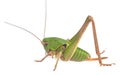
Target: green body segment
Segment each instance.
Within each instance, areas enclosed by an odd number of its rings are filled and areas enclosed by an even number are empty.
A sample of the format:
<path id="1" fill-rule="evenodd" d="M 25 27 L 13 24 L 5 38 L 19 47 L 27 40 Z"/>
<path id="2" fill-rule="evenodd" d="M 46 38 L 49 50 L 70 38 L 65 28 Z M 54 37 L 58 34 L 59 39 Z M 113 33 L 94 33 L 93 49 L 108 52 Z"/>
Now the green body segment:
<path id="1" fill-rule="evenodd" d="M 50 38 L 45 38 L 44 37 L 43 42 L 47 42 L 47 45 L 44 45 L 44 47 L 46 51 L 46 52 L 50 50 L 53 51 L 57 51 L 59 47 L 63 46 L 65 43 L 67 45 L 66 48 L 69 47 L 70 42 L 68 40 L 60 39 L 62 38 L 52 37 L 48 37 Z M 83 61 L 88 59 L 89 57 L 90 59 L 90 54 L 84 50 L 78 47 L 77 47 L 73 55 L 70 60 L 73 61 Z M 65 49 L 63 52 L 63 56 L 64 58 L 64 53 Z M 63 58 L 62 60 L 64 60 Z"/>
<path id="2" fill-rule="evenodd" d="M 82 61 L 89 59 L 90 58 L 90 54 L 84 50 L 78 47 L 70 60 L 73 61 L 79 61 L 77 62 Z"/>

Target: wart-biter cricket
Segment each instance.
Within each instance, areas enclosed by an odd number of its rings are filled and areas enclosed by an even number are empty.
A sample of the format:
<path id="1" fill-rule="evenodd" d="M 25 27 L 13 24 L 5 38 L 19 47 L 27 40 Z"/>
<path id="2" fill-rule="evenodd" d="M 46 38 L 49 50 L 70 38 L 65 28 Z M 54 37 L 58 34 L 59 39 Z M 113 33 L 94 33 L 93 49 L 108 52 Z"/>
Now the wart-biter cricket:
<path id="1" fill-rule="evenodd" d="M 114 63 L 108 64 L 104 64 L 102 61 L 102 59 L 106 59 L 108 57 L 101 57 L 101 54 L 105 52 L 103 51 L 104 52 L 100 52 L 99 47 L 97 36 L 95 24 L 93 17 L 89 15 L 89 17 L 88 15 L 84 23 L 78 32 L 72 37 L 70 37 L 72 38 L 68 40 L 57 37 L 44 37 L 43 40 L 41 40 L 34 34 L 26 29 L 15 25 L 7 22 L 4 22 L 10 25 L 14 26 L 23 30 L 26 31 L 31 34 L 39 40 L 43 46 L 46 52 L 46 55 L 40 60 L 34 60 L 37 62 L 42 62 L 46 57 L 50 56 L 54 57 L 54 55 L 57 59 L 53 70 L 55 71 L 56 70 L 59 59 L 63 60 L 64 61 L 75 61 L 77 62 L 89 60 L 88 61 L 98 60 L 101 67 L 102 66 L 110 66 Z M 96 58 L 92 58 L 88 52 L 83 49 L 78 47 L 78 44 L 81 39 L 82 36 L 89 24 L 90 22 L 92 26 L 92 28 L 94 41 L 95 49 L 96 53 L 98 57 Z M 45 28 L 46 26 L 46 22 L 47 12 L 47 8 L 46 3 L 47 5 L 47 0 L 45 0 L 45 10 L 46 8 L 45 13 Z M 44 34 L 45 36 L 45 33 Z"/>

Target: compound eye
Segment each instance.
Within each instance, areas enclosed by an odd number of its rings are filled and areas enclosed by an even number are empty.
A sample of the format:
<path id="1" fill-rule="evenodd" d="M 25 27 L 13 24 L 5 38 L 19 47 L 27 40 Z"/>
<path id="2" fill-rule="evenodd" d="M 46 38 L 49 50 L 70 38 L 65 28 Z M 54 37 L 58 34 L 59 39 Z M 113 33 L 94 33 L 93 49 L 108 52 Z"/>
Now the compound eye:
<path id="1" fill-rule="evenodd" d="M 67 45 L 67 44 L 63 44 L 63 45 L 66 49 Z"/>

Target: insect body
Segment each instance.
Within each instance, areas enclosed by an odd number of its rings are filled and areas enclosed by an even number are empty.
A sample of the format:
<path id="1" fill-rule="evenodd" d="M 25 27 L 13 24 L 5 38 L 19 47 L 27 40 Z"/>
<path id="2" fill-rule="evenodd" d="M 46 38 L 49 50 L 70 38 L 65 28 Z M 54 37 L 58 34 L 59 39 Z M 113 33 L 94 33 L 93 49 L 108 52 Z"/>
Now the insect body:
<path id="1" fill-rule="evenodd" d="M 70 61 L 68 60 L 74 61 L 78 61 L 93 60 L 98 60 L 100 65 L 103 66 L 101 65 L 106 66 L 110 66 L 113 64 L 104 64 L 102 63 L 102 59 L 106 59 L 108 57 L 101 57 L 101 55 L 104 51 L 100 53 L 99 48 L 97 37 L 95 26 L 94 20 L 93 20 L 92 16 L 88 16 L 82 27 L 80 29 L 70 40 L 65 40 L 60 38 L 54 37 L 44 38 L 42 42 L 43 45 L 47 53 L 47 55 L 41 60 L 37 60 L 35 61 L 39 62 L 43 61 L 47 56 L 53 56 L 55 55 L 57 59 L 54 70 L 56 69 L 59 59 L 62 59 L 64 61 Z M 92 22 L 93 36 L 94 38 L 95 50 L 98 57 L 99 58 L 91 58 L 89 53 L 82 49 L 78 47 L 78 42 L 79 44 L 80 39 L 85 31 L 90 22 Z"/>
<path id="2" fill-rule="evenodd" d="M 45 58 L 44 56 L 41 60 L 36 60 L 36 62 L 42 62 L 46 57 L 50 56 L 54 57 L 54 55 L 57 59 L 55 66 L 53 70 L 55 71 L 56 68 L 59 60 L 60 59 L 64 61 L 77 61 L 77 62 L 81 61 L 85 61 L 85 60 L 89 61 L 94 60 L 98 60 L 101 67 L 102 66 L 110 66 L 114 63 L 110 64 L 104 64 L 102 63 L 102 59 L 106 59 L 108 57 L 101 57 L 101 54 L 105 51 L 101 52 L 100 52 L 98 43 L 96 30 L 95 25 L 95 24 L 94 20 L 92 16 L 88 16 L 85 21 L 81 28 L 80 29 L 71 39 L 67 40 L 61 39 L 63 38 L 53 37 L 46 37 L 41 41 L 36 35 L 29 31 L 24 28 L 17 26 L 7 22 L 4 22 L 10 25 L 14 26 L 23 30 L 31 34 L 39 40 L 44 47 L 44 48 L 46 52 Z M 78 44 L 83 34 L 91 21 L 92 25 L 93 37 L 94 39 L 95 51 L 98 57 L 96 58 L 94 58 L 90 57 L 90 54 L 84 50 L 78 47 Z M 47 9 L 46 11 L 47 7 L 45 6 L 46 9 L 45 10 L 45 28 L 46 26 Z M 45 0 L 46 2 L 45 2 L 46 4 L 44 5 L 47 5 L 47 2 L 47 0 Z M 45 33 L 45 30 L 44 28 L 44 32 Z M 44 34 L 44 36 L 46 35 Z"/>
<path id="3" fill-rule="evenodd" d="M 43 41 L 45 43 L 44 47 L 46 51 L 47 52 L 51 52 L 55 53 L 55 55 L 60 51 L 59 48 L 62 47 L 63 47 L 62 53 L 64 53 L 65 48 L 67 48 L 68 47 L 70 42 L 68 41 L 70 40 L 65 40 L 60 38 L 54 37 L 50 37 L 48 38 L 44 38 Z M 86 60 L 90 58 L 90 54 L 84 50 L 78 47 L 77 47 L 75 51 L 75 52 L 70 60 L 73 61 L 81 61 Z M 63 60 L 64 60 L 64 54 L 62 54 L 60 58 Z"/>
<path id="4" fill-rule="evenodd" d="M 4 22 L 8 24 L 16 27 L 26 31 L 31 34 L 39 40 L 40 40 L 41 44 L 43 45 L 46 52 L 45 58 L 44 56 L 41 60 L 36 60 L 36 62 L 42 62 L 46 57 L 51 56 L 53 57 L 54 55 L 57 59 L 55 66 L 53 70 L 55 71 L 56 68 L 59 60 L 60 59 L 64 61 L 75 61 L 80 62 L 78 61 L 83 61 L 87 60 L 85 61 L 98 60 L 101 67 L 102 66 L 110 66 L 114 63 L 110 64 L 104 64 L 102 63 L 102 59 L 106 59 L 108 57 L 101 57 L 101 54 L 105 51 L 101 52 L 99 51 L 99 47 L 97 37 L 95 25 L 94 21 L 92 16 L 88 16 L 86 19 L 86 20 L 78 32 L 69 40 L 65 40 L 61 38 L 55 37 L 47 37 L 45 38 L 41 41 L 36 35 L 29 31 L 24 28 L 11 24 L 7 22 Z M 96 58 L 94 58 L 90 57 L 90 54 L 84 50 L 78 47 L 78 44 L 83 34 L 91 21 L 92 25 L 93 35 L 94 40 L 95 48 L 95 50 L 98 57 Z"/>

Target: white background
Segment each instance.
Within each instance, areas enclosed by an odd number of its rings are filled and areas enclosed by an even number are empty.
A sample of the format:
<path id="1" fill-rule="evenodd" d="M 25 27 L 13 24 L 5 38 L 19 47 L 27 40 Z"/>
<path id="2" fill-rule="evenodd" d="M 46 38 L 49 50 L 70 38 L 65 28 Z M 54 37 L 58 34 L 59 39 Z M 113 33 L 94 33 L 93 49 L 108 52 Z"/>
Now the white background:
<path id="1" fill-rule="evenodd" d="M 84 22 L 87 16 L 89 15 L 93 16 L 95 21 L 100 49 L 101 51 L 105 49 L 107 51 L 101 56 L 106 56 L 110 57 L 102 62 L 107 63 L 115 63 L 117 64 L 110 67 L 100 67 L 98 63 L 98 61 L 86 62 L 88 61 L 82 62 L 73 62 L 69 61 L 67 62 L 59 61 L 58 67 L 57 68 L 55 72 L 52 71 L 56 60 L 51 58 L 51 57 L 46 58 L 44 62 L 38 63 L 33 61 L 36 59 L 41 59 L 45 54 L 44 48 L 42 46 L 39 40 L 38 40 L 28 33 L 17 28 L 16 28 L 4 23 L 4 21 L 18 25 L 27 29 L 34 33 L 41 39 L 43 38 L 44 22 L 44 7 L 45 1 L 43 0 L 0 0 L 0 75 L 54 75 L 67 75 L 65 74 L 73 75 L 77 74 L 82 75 L 89 75 L 118 75 L 120 72 L 120 38 L 119 34 L 120 30 L 120 5 L 119 0 L 48 0 L 48 15 L 46 33 L 46 37 L 51 36 L 62 37 L 60 38 L 68 39 L 72 37 L 80 28 Z M 84 35 L 80 42 L 79 47 L 80 47 L 84 49 L 90 53 L 92 57 L 97 57 L 95 54 L 94 45 L 93 41 L 91 25 L 90 25 Z"/>

